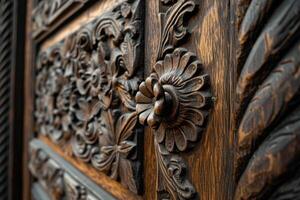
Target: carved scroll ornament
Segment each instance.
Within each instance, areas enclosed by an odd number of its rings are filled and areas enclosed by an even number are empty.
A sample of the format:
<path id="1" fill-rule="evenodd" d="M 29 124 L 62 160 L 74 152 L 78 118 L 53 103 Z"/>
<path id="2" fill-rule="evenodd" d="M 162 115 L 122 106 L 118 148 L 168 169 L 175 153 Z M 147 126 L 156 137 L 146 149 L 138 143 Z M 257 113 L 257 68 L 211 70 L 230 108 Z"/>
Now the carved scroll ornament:
<path id="1" fill-rule="evenodd" d="M 300 154 L 300 109 L 299 105 L 300 79 L 300 39 L 299 35 L 300 27 L 300 0 L 289 0 L 280 2 L 264 0 L 254 0 L 242 3 L 239 9 L 239 36 L 238 65 L 240 73 L 237 89 L 238 100 L 237 123 L 237 132 L 238 138 L 236 168 L 238 181 L 235 196 L 236 200 L 249 199 L 270 199 L 275 200 L 300 199 L 300 172 L 299 168 Z"/>
<path id="2" fill-rule="evenodd" d="M 166 12 L 161 14 L 161 37 L 158 52 L 157 62 L 153 68 L 151 73 L 139 87 L 139 91 L 136 96 L 137 105 L 136 109 L 139 115 L 139 120 L 141 124 L 148 125 L 154 130 L 154 139 L 156 155 L 158 167 L 158 199 L 192 199 L 197 195 L 194 187 L 189 181 L 187 177 L 187 170 L 188 166 L 180 156 L 179 152 L 185 151 L 196 142 L 204 127 L 206 118 L 208 113 L 208 107 L 211 95 L 209 89 L 209 76 L 203 72 L 201 64 L 195 55 L 187 50 L 177 46 L 178 42 L 182 40 L 188 33 L 187 29 L 182 22 L 187 15 L 194 11 L 195 5 L 194 0 L 162 1 L 163 4 L 169 8 Z"/>
<path id="3" fill-rule="evenodd" d="M 137 149 L 142 149 L 139 142 L 142 138 L 142 130 L 137 120 L 135 96 L 142 78 L 143 69 L 141 65 L 142 57 L 142 34 L 143 30 L 141 25 L 142 15 L 142 6 L 140 0 L 128 1 L 123 2 L 112 11 L 101 16 L 68 37 L 60 43 L 40 53 L 38 60 L 36 82 L 36 109 L 35 114 L 36 118 L 37 132 L 51 138 L 53 142 L 64 145 L 72 145 L 73 152 L 76 157 L 105 173 L 113 179 L 120 181 L 125 187 L 136 193 L 139 192 L 141 167 L 140 158 Z"/>

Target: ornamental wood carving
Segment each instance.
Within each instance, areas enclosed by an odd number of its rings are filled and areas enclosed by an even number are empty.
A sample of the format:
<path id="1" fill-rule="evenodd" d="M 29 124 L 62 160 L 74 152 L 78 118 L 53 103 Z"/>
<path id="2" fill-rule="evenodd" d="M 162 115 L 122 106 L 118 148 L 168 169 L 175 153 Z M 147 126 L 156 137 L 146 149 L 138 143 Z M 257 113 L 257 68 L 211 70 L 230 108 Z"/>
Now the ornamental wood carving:
<path id="1" fill-rule="evenodd" d="M 41 0 L 36 6 L 32 12 L 33 30 L 33 38 L 37 39 L 38 38 L 47 34 L 54 28 L 62 23 L 67 17 L 71 15 L 77 11 L 90 0 Z"/>
<path id="2" fill-rule="evenodd" d="M 238 105 L 237 118 L 237 133 L 238 137 L 236 166 L 238 182 L 236 190 L 235 199 L 300 199 L 299 187 L 300 129 L 300 109 L 299 105 L 300 73 L 300 0 L 289 0 L 280 2 L 264 0 L 254 0 L 252 1 L 240 1 L 239 14 L 239 43 L 238 56 L 239 76 L 237 88 Z"/>
<path id="3" fill-rule="evenodd" d="M 36 112 L 35 110 L 37 133 L 48 136 L 54 143 L 66 145 L 71 144 L 75 156 L 85 162 L 90 164 L 97 169 L 105 173 L 113 179 L 119 181 L 127 188 L 136 193 L 140 190 L 141 166 L 142 144 L 142 127 L 138 124 L 135 97 L 144 72 L 141 64 L 143 57 L 142 38 L 143 34 L 142 19 L 143 8 L 142 1 L 138 0 L 134 1 L 129 0 L 122 3 L 111 11 L 101 16 L 71 35 L 58 44 L 40 53 L 37 64 L 36 83 Z"/>
<path id="4" fill-rule="evenodd" d="M 47 193 L 51 199 L 56 200 L 66 199 L 75 200 L 99 200 L 103 198 L 108 199 L 115 199 L 107 193 L 100 189 L 95 189 L 95 184 L 89 181 L 84 180 L 81 174 L 76 169 L 72 169 L 62 158 L 60 158 L 49 150 L 49 148 L 40 141 L 36 140 L 32 140 L 30 144 L 30 151 L 31 157 L 29 163 L 29 169 L 36 180 L 38 184 L 40 184 Z"/>
<path id="5" fill-rule="evenodd" d="M 144 125 L 147 125 L 153 129 L 155 149 L 158 169 L 158 181 L 157 185 L 158 199 L 192 199 L 197 196 L 195 189 L 188 179 L 188 167 L 184 160 L 180 154 L 193 146 L 199 137 L 205 126 L 205 122 L 209 109 L 208 109 L 211 97 L 209 86 L 209 77 L 203 70 L 200 62 L 194 54 L 186 49 L 177 46 L 188 34 L 188 29 L 183 21 L 192 14 L 196 5 L 193 0 L 188 0 L 168 1 L 162 0 L 160 4 L 167 9 L 165 13 L 160 13 L 161 19 L 161 35 L 156 64 L 152 69 L 152 73 L 139 86 L 139 91 L 136 96 L 137 103 L 136 108 L 139 115 L 139 122 Z"/>

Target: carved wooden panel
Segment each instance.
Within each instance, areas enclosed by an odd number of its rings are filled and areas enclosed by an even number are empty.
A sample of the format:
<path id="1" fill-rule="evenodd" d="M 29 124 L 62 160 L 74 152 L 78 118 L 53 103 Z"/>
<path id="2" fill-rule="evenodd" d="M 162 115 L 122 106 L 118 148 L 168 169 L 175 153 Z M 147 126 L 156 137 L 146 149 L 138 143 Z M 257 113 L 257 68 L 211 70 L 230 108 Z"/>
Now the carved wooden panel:
<path id="1" fill-rule="evenodd" d="M 143 2 L 139 0 L 126 0 L 109 12 L 105 13 L 55 45 L 39 53 L 36 66 L 35 105 L 36 133 L 47 136 L 55 143 L 61 145 L 63 149 L 67 146 L 72 146 L 73 156 L 90 165 L 114 179 L 122 183 L 125 187 L 137 194 L 141 188 L 141 170 L 142 164 L 141 160 L 142 150 L 143 128 L 137 123 L 137 117 L 135 95 L 138 90 L 138 86 L 142 79 L 143 71 L 143 50 L 142 46 L 143 32 L 142 22 L 143 18 Z"/>
<path id="2" fill-rule="evenodd" d="M 299 190 L 300 126 L 300 109 L 299 105 L 300 73 L 300 0 L 289 0 L 280 2 L 264 0 L 254 0 L 252 1 L 240 1 L 239 14 L 239 41 L 238 58 L 239 76 L 237 88 L 238 105 L 239 109 L 237 113 L 237 132 L 238 136 L 237 151 L 237 163 L 236 161 L 238 183 L 234 199 L 299 199 L 300 195 Z"/>
<path id="3" fill-rule="evenodd" d="M 211 95 L 209 85 L 209 76 L 203 71 L 201 63 L 193 53 L 186 49 L 180 47 L 179 45 L 188 35 L 188 28 L 184 22 L 191 15 L 195 9 L 196 5 L 195 1 L 191 0 L 165 1 L 165 0 L 160 1 L 162 8 L 160 15 L 161 23 L 159 45 L 157 49 L 157 57 L 155 66 L 152 67 L 152 72 L 139 87 L 139 91 L 136 96 L 137 103 L 136 108 L 139 115 L 139 122 L 150 127 L 153 131 L 154 146 L 158 169 L 157 196 L 158 199 L 194 199 L 197 195 L 194 186 L 188 179 L 188 166 L 180 154 L 190 149 L 195 145 L 205 126 L 205 120 L 209 112 Z"/>
<path id="4" fill-rule="evenodd" d="M 92 0 L 40 0 L 32 12 L 33 28 L 33 37 L 36 39 L 43 37 L 44 37 L 49 33 L 56 27 L 86 4 L 88 2 Z"/>
<path id="5" fill-rule="evenodd" d="M 49 195 L 50 199 L 57 200 L 65 199 L 84 200 L 99 200 L 103 199 L 107 200 L 112 199 L 110 200 L 116 199 L 100 188 L 98 186 L 83 175 L 76 169 L 56 154 L 49 148 L 39 140 L 33 140 L 30 144 L 30 151 L 31 157 L 29 163 L 29 168 L 33 176 L 37 179 L 39 184 Z M 37 194 L 36 187 L 39 187 L 37 182 L 33 188 L 33 196 L 37 199 L 43 199 L 48 196 L 44 194 Z"/>

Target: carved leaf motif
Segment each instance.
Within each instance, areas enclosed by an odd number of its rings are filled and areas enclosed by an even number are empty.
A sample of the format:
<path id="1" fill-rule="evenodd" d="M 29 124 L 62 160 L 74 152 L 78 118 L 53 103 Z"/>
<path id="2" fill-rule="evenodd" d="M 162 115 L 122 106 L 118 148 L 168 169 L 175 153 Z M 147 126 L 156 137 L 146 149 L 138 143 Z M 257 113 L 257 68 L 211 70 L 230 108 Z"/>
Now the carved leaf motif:
<path id="1" fill-rule="evenodd" d="M 187 35 L 188 31 L 186 26 L 185 17 L 187 13 L 191 13 L 195 7 L 195 2 L 191 0 L 165 1 L 160 0 L 164 5 L 169 7 L 166 13 L 161 14 L 161 34 L 160 43 L 158 51 L 157 62 L 152 68 L 152 72 L 146 80 L 139 85 L 139 90 L 136 95 L 136 111 L 139 116 L 139 122 L 144 125 L 149 125 L 154 131 L 154 141 L 156 157 L 158 165 L 158 177 L 157 190 L 159 199 L 193 199 L 196 195 L 194 187 L 189 181 L 187 175 L 187 167 L 179 153 L 185 151 L 192 146 L 191 143 L 196 142 L 199 134 L 202 132 L 209 107 L 211 96 L 209 88 L 209 76 L 203 72 L 201 64 L 195 55 L 185 49 L 177 47 L 178 43 Z"/>
<path id="2" fill-rule="evenodd" d="M 162 14 L 160 14 L 161 19 L 161 35 L 157 58 L 160 59 L 167 53 L 168 53 L 173 50 L 174 47 L 177 47 L 177 43 L 183 39 L 186 36 L 188 32 L 183 22 L 187 13 L 190 13 L 194 10 L 195 6 L 195 2 L 192 0 L 178 0 L 178 2 L 168 9 L 166 13 Z"/>
<path id="3" fill-rule="evenodd" d="M 292 0 L 280 3 L 273 1 L 261 1 L 259 2 L 254 0 L 249 5 L 249 7 L 242 22 L 240 34 L 240 42 L 241 48 L 238 53 L 244 57 L 245 62 L 238 63 L 242 69 L 239 79 L 237 90 L 239 101 L 239 107 L 237 113 L 237 119 L 241 117 L 241 121 L 237 121 L 238 144 L 236 162 L 238 181 L 236 192 L 235 199 L 275 199 L 280 196 L 275 188 L 285 188 L 285 183 L 289 178 L 289 174 L 294 173 L 297 165 L 300 151 L 298 148 L 299 144 L 298 133 L 300 119 L 299 118 L 300 68 L 300 45 L 298 36 L 300 12 L 300 2 Z M 253 44 L 252 49 L 247 50 L 245 44 Z M 265 12 L 275 10 L 270 14 Z M 262 23 L 266 25 L 260 29 Z M 295 179 L 294 184 L 298 183 Z M 292 193 L 293 196 L 298 193 Z"/>
<path id="4" fill-rule="evenodd" d="M 161 173 L 163 178 L 158 180 L 158 199 L 177 199 L 181 200 L 188 199 L 192 199 L 196 194 L 195 190 L 192 184 L 188 181 L 186 177 L 186 173 L 187 167 L 184 161 L 180 156 L 172 154 L 167 151 L 164 146 L 161 145 L 156 142 L 155 144 L 155 148 L 157 159 L 158 165 L 160 169 L 159 173 Z"/>
<path id="5" fill-rule="evenodd" d="M 101 170 L 107 172 L 114 179 L 120 178 L 122 184 L 131 190 L 137 193 L 137 188 L 136 183 L 134 179 L 133 168 L 133 164 L 129 159 L 128 161 L 128 156 L 136 145 L 134 142 L 127 140 L 132 136 L 133 130 L 135 127 L 137 118 L 136 113 L 127 113 L 123 115 L 115 122 L 112 113 L 108 112 L 103 119 L 106 120 L 101 128 L 102 132 L 99 139 L 100 141 L 100 150 L 93 153 L 92 162 L 95 166 Z M 112 134 L 114 138 L 111 138 L 108 132 Z"/>
<path id="6" fill-rule="evenodd" d="M 50 137 L 55 142 L 71 143 L 74 155 L 83 161 L 106 173 L 114 179 L 121 181 L 123 185 L 134 192 L 138 191 L 137 181 L 140 165 L 137 159 L 136 144 L 138 129 L 136 122 L 137 121 L 135 97 L 143 72 L 139 65 L 142 59 L 142 37 L 141 14 L 142 4 L 140 0 L 123 2 L 111 11 L 97 18 L 52 47 L 41 53 L 38 61 L 37 72 L 36 97 L 36 111 L 37 131 Z"/>

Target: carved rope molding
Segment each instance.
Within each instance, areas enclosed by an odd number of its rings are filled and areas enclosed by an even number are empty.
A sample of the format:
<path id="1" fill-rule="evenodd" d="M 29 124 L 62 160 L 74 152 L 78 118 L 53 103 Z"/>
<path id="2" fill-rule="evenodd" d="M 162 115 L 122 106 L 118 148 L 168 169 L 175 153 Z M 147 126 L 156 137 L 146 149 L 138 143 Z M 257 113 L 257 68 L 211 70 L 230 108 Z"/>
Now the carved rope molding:
<path id="1" fill-rule="evenodd" d="M 35 112 L 37 132 L 50 138 L 54 142 L 63 146 L 71 144 L 75 156 L 85 162 L 90 164 L 97 169 L 105 173 L 113 179 L 121 182 L 125 187 L 137 194 L 142 186 L 141 180 L 142 136 L 142 129 L 137 120 L 135 96 L 138 90 L 138 86 L 142 80 L 143 70 L 141 63 L 143 59 L 142 37 L 143 29 L 141 24 L 143 9 L 142 0 L 126 0 L 111 11 L 101 16 L 68 37 L 64 41 L 40 53 L 38 59 L 36 79 L 36 108 Z"/>
<path id="2" fill-rule="evenodd" d="M 180 152 L 184 152 L 190 147 L 192 147 L 191 143 L 196 142 L 204 127 L 206 118 L 209 111 L 208 107 L 211 96 L 209 88 L 209 76 L 203 72 L 201 64 L 195 55 L 187 50 L 179 47 L 177 45 L 188 33 L 187 27 L 184 26 L 183 19 L 194 11 L 196 5 L 193 0 L 186 0 L 170 1 L 162 0 L 161 3 L 167 7 L 167 11 L 161 14 L 161 34 L 160 43 L 158 51 L 157 62 L 153 68 L 152 72 L 146 80 L 139 85 L 139 91 L 136 96 L 137 103 L 136 108 L 139 115 L 139 120 L 141 124 L 150 126 L 154 131 L 154 140 L 158 171 L 157 185 L 158 199 L 191 199 L 197 196 L 194 186 L 190 182 L 187 175 L 188 167 L 184 161 L 180 156 Z"/>
<path id="3" fill-rule="evenodd" d="M 280 2 L 265 0 L 240 1 L 238 9 L 239 38 L 238 63 L 240 74 L 237 87 L 237 92 L 239 103 L 239 109 L 237 113 L 237 132 L 238 136 L 236 169 L 238 181 L 236 190 L 235 199 L 239 200 L 246 199 L 269 199 L 276 200 L 300 198 L 300 172 L 299 168 L 300 156 L 300 108 L 299 104 L 300 82 L 300 0 L 289 0 Z"/>
<path id="4" fill-rule="evenodd" d="M 92 1 L 90 0 L 41 0 L 36 6 L 32 12 L 33 30 L 33 38 L 37 39 L 39 37 L 44 34 L 46 34 L 51 31 L 50 29 L 55 26 L 57 26 L 64 20 L 69 16 L 77 11 L 85 4 L 89 1 Z"/>

